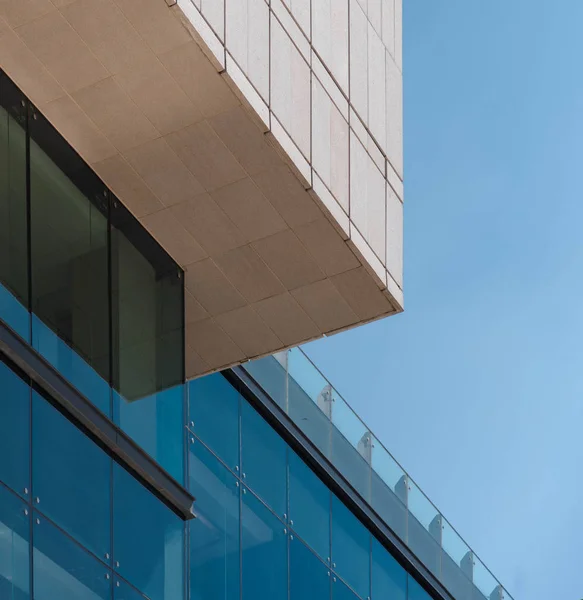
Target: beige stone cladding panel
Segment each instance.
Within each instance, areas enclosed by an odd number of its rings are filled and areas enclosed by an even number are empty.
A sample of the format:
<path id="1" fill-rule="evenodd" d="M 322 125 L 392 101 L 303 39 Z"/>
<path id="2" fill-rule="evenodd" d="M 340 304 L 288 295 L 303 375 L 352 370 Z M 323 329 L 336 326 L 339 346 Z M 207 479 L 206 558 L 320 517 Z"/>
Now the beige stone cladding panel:
<path id="1" fill-rule="evenodd" d="M 0 65 L 119 198 L 185 271 L 186 373 L 190 379 L 400 311 L 400 305 L 351 243 L 341 227 L 249 104 L 186 21 L 178 6 L 168 7 L 165 0 L 1 0 L 0 5 Z"/>

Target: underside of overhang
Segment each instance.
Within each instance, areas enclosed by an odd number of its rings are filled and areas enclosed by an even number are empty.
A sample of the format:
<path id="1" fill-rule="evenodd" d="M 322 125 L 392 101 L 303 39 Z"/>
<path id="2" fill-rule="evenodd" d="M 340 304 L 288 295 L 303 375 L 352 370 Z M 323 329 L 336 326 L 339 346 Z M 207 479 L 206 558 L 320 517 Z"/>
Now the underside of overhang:
<path id="1" fill-rule="evenodd" d="M 6 0 L 0 4 L 0 65 L 76 150 L 185 271 L 186 303 L 186 376 L 192 378 L 401 311 L 400 300 L 395 299 L 321 201 L 221 67 L 216 63 L 178 6 L 168 7 L 164 0 Z"/>

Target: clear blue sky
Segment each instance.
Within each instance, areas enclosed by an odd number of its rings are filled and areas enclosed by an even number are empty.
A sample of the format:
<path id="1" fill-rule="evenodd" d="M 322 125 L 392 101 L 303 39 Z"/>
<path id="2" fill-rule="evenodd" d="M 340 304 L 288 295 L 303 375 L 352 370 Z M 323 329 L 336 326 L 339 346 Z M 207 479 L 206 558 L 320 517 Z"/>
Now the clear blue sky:
<path id="1" fill-rule="evenodd" d="M 583 0 L 404 0 L 405 162 L 405 313 L 307 346 L 306 351 L 368 423 L 517 600 L 580 600 L 583 596 L 583 192 Z"/>

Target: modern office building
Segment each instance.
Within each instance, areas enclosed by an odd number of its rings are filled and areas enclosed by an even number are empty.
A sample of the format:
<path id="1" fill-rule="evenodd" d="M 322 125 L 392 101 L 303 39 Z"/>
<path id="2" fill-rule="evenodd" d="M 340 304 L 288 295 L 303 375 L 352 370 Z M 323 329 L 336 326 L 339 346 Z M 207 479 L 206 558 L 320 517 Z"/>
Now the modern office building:
<path id="1" fill-rule="evenodd" d="M 397 0 L 5 0 L 0 2 L 0 600 L 264 600 L 503 600 L 511 597 L 332 386 L 296 345 L 402 311 L 402 130 L 401 1 Z"/>

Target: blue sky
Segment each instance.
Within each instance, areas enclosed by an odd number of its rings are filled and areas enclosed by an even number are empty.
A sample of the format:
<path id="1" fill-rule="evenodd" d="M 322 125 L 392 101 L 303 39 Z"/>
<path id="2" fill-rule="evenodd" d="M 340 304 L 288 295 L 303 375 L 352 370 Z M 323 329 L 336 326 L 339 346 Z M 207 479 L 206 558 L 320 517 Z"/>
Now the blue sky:
<path id="1" fill-rule="evenodd" d="M 583 1 L 571 0 L 404 0 L 405 214 L 405 313 L 304 347 L 308 353 L 388 447 L 517 600 L 579 600 L 583 593 L 583 256 Z"/>

